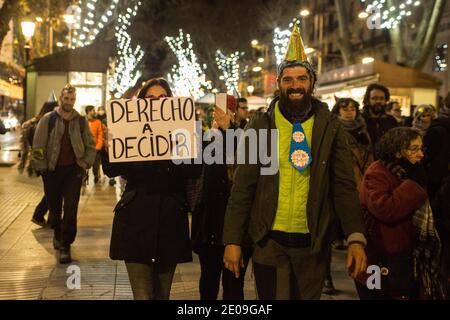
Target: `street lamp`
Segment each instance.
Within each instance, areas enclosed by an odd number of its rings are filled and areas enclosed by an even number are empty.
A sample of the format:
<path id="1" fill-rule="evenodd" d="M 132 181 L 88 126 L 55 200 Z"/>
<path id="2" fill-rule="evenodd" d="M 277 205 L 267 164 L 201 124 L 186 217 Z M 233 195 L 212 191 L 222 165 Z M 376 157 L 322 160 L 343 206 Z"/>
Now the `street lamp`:
<path id="1" fill-rule="evenodd" d="M 362 59 L 362 63 L 364 64 L 368 64 L 374 62 L 375 59 L 372 57 L 365 57 Z"/>
<path id="2" fill-rule="evenodd" d="M 300 11 L 300 15 L 303 17 L 306 17 L 310 15 L 310 11 L 306 9 L 304 9 Z"/>
<path id="3" fill-rule="evenodd" d="M 363 11 L 358 14 L 358 18 L 363 19 L 365 19 L 369 17 L 369 14 L 367 12 Z"/>
<path id="4" fill-rule="evenodd" d="M 248 91 L 249 95 L 253 95 L 251 94 L 253 93 L 255 88 L 253 87 L 255 86 L 249 85 L 247 88 L 247 93 Z"/>
<path id="5" fill-rule="evenodd" d="M 21 24 L 22 33 L 25 39 L 25 47 L 24 45 L 25 51 L 25 64 L 27 64 L 30 59 L 31 42 L 31 38 L 33 37 L 35 30 L 35 23 L 32 21 L 22 21 Z"/>

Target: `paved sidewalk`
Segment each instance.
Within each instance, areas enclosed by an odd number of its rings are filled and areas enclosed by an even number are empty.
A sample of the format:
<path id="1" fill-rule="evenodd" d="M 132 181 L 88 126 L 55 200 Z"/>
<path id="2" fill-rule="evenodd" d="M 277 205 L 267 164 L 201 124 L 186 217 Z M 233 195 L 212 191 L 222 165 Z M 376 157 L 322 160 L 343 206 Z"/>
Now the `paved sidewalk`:
<path id="1" fill-rule="evenodd" d="M 93 186 L 92 183 L 85 189 L 80 201 L 78 219 L 78 236 L 72 247 L 73 264 L 67 265 L 60 265 L 52 245 L 53 231 L 34 225 L 30 220 L 35 207 L 43 195 L 41 180 L 36 178 L 31 179 L 24 175 L 19 175 L 15 167 L 9 168 L 0 168 L 0 299 L 133 299 L 124 263 L 110 260 L 108 256 L 109 244 L 113 215 L 112 210 L 118 198 L 119 190 L 109 186 L 105 180 L 103 184 Z M 179 264 L 174 279 L 171 295 L 171 299 L 199 299 L 198 288 L 199 272 L 200 268 L 198 260 L 195 256 L 193 263 Z M 323 295 L 323 299 L 357 299 L 353 283 L 345 273 L 343 252 L 334 252 L 332 267 L 335 285 L 340 291 L 334 296 Z M 79 266 L 81 273 L 81 289 L 68 289 L 66 283 L 71 274 L 67 273 L 67 268 L 72 265 Z M 250 267 L 246 275 L 245 290 L 245 299 L 255 299 L 254 282 Z"/>

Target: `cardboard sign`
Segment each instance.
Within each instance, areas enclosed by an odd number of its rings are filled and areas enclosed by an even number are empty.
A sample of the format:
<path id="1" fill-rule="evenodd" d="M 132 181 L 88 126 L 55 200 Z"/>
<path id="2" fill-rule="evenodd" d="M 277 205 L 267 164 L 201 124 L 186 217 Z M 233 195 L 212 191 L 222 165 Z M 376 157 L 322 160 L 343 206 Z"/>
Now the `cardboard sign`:
<path id="1" fill-rule="evenodd" d="M 195 107 L 193 98 L 179 97 L 171 97 L 159 99 L 125 99 L 108 101 L 106 108 L 108 131 L 108 149 L 110 162 L 126 162 L 183 159 L 195 158 L 197 154 L 195 132 Z"/>
<path id="2" fill-rule="evenodd" d="M 221 109 L 226 113 L 227 113 L 227 94 L 225 93 L 216 93 L 215 96 L 215 105 L 219 107 Z"/>

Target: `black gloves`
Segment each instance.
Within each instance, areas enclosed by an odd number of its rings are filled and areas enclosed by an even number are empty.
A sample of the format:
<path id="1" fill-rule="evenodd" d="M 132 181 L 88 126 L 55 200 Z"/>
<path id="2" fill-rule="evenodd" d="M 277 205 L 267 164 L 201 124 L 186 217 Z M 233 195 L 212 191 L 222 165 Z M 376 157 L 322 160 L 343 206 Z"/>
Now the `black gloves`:
<path id="1" fill-rule="evenodd" d="M 402 158 L 399 162 L 402 167 L 405 171 L 406 172 L 405 177 L 407 179 L 413 180 L 414 181 L 418 184 L 424 188 L 426 187 L 427 183 L 427 175 L 423 165 L 419 162 L 415 164 L 413 164 L 409 161 L 406 159 Z"/>

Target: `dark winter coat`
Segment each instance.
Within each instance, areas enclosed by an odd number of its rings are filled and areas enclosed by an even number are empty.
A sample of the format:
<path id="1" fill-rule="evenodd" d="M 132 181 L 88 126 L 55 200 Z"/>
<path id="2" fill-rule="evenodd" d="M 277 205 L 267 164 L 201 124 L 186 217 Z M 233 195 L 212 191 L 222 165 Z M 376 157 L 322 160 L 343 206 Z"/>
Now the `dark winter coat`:
<path id="1" fill-rule="evenodd" d="M 428 183 L 427 188 L 430 199 L 434 199 L 435 196 L 442 184 L 442 181 L 449 175 L 450 157 L 450 119 L 441 118 L 433 120 L 424 137 L 423 143 L 424 145 L 424 166 L 428 175 Z"/>
<path id="2" fill-rule="evenodd" d="M 329 238 L 329 233 L 332 216 L 332 207 L 334 206 L 346 236 L 355 233 L 365 233 L 362 217 L 361 209 L 359 205 L 351 161 L 351 155 L 346 140 L 344 130 L 336 116 L 331 114 L 326 105 L 313 98 L 312 105 L 315 115 L 312 136 L 312 153 L 313 161 L 311 165 L 310 184 L 307 206 L 307 219 L 312 241 L 311 246 L 312 255 L 321 252 Z M 271 230 L 277 210 L 279 187 L 279 172 L 273 175 L 261 175 L 260 171 L 261 167 L 270 167 L 259 162 L 255 164 L 242 164 L 237 166 L 234 183 L 226 211 L 223 237 L 226 244 L 238 244 L 242 245 L 244 236 L 248 231 L 253 243 L 258 243 L 265 239 Z M 273 107 L 266 113 L 256 112 L 245 129 L 254 128 L 257 132 L 261 129 L 276 129 Z M 268 145 L 272 143 L 269 138 Z"/>
<path id="3" fill-rule="evenodd" d="M 158 262 L 164 264 L 175 264 L 192 260 L 188 218 L 189 209 L 186 197 L 186 179 L 199 177 L 199 167 L 192 165 L 176 165 L 169 161 L 160 161 L 125 163 L 110 163 L 106 152 L 102 152 L 102 159 L 103 171 L 108 177 L 124 176 L 127 182 L 125 191 L 116 207 L 112 231 L 110 253 L 112 259 L 144 263 Z"/>
<path id="4" fill-rule="evenodd" d="M 379 141 L 384 134 L 389 130 L 393 128 L 398 127 L 398 123 L 393 116 L 382 113 L 379 117 L 375 117 L 371 116 L 367 106 L 362 114 L 362 115 L 366 123 L 367 129 L 371 139 L 375 159 L 378 159 L 376 152 L 376 146 Z"/>

